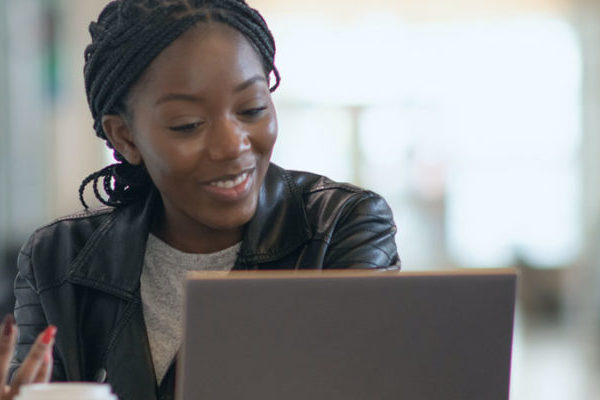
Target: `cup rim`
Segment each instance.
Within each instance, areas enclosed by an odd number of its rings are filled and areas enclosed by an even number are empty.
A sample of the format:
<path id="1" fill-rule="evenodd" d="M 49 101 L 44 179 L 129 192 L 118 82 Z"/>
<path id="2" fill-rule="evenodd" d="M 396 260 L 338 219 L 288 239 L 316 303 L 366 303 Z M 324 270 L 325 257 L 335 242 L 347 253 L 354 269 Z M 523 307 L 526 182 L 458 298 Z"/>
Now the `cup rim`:
<path id="1" fill-rule="evenodd" d="M 92 390 L 100 390 L 105 393 L 111 393 L 110 385 L 106 383 L 84 382 L 51 382 L 47 383 L 38 383 L 26 384 L 22 386 L 20 391 L 21 393 L 25 392 L 54 391 L 79 391 L 83 390 L 87 391 Z"/>

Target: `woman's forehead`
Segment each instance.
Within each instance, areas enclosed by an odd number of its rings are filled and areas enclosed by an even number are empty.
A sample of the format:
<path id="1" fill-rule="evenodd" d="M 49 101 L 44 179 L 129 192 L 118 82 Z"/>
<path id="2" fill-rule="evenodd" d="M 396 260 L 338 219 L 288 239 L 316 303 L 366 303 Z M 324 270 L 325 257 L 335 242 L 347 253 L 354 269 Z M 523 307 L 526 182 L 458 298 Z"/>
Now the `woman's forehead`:
<path id="1" fill-rule="evenodd" d="M 163 51 L 151 64 L 145 72 L 139 82 L 139 88 L 159 90 L 176 89 L 191 90 L 205 86 L 216 80 L 233 80 L 234 85 L 259 74 L 265 75 L 263 64 L 259 55 L 250 43 L 241 33 L 225 24 L 214 22 L 200 23 L 186 32 Z"/>

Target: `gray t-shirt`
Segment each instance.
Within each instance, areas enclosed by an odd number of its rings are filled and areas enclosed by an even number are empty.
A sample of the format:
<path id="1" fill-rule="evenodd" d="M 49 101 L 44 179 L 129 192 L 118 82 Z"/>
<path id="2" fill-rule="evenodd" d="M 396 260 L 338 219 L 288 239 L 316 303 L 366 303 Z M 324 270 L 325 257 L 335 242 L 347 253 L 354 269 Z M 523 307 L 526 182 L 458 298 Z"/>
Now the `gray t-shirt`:
<path id="1" fill-rule="evenodd" d="M 146 326 L 157 382 L 160 384 L 181 344 L 182 338 L 184 283 L 187 271 L 231 270 L 235 262 L 241 243 L 215 253 L 207 254 L 197 254 L 185 253 L 170 246 L 153 235 L 149 233 L 141 278 L 141 295 Z"/>

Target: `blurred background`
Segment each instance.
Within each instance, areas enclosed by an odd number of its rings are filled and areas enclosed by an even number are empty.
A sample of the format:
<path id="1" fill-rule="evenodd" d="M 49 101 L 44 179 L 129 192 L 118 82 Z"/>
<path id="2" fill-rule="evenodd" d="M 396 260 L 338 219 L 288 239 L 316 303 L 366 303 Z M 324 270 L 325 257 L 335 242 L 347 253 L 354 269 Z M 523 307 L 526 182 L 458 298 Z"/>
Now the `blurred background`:
<path id="1" fill-rule="evenodd" d="M 600 246 L 596 245 L 600 232 L 600 0 L 301 0 L 249 0 L 267 19 L 279 46 L 276 61 L 284 81 L 274 96 L 281 128 L 273 160 L 284 167 L 317 172 L 380 192 L 391 204 L 399 230 L 397 240 L 404 270 L 517 267 L 521 274 L 514 342 L 511 399 L 600 399 Z M 83 178 L 111 161 L 110 154 L 93 132 L 83 86 L 83 51 L 90 38 L 86 27 L 108 1 L 104 0 L 1 0 L 0 9 L 0 313 L 12 309 L 12 285 L 18 249 L 34 229 L 58 216 L 79 210 L 78 187 Z"/>

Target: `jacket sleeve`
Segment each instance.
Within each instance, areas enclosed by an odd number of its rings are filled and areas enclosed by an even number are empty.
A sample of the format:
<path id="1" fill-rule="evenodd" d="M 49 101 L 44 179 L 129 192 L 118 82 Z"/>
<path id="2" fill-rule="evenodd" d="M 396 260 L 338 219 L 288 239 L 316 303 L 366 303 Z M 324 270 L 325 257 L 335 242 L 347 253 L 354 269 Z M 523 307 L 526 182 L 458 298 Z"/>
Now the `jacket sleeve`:
<path id="1" fill-rule="evenodd" d="M 393 218 L 391 209 L 383 198 L 372 192 L 361 193 L 357 200 L 344 209 L 337 223 L 331 239 L 325 262 L 324 268 L 377 268 L 400 269 L 400 262 L 394 238 L 397 230 Z"/>
<path id="2" fill-rule="evenodd" d="M 24 246 L 19 255 L 18 262 L 18 273 L 15 282 L 14 289 L 16 300 L 14 314 L 19 331 L 19 333 L 14 356 L 9 368 L 9 381 L 13 379 L 14 375 L 21 364 L 25 359 L 37 336 L 47 327 L 48 323 L 36 287 L 30 253 L 30 242 Z M 64 380 L 64 371 L 58 360 L 54 356 L 54 362 L 52 376 L 51 380 Z"/>

